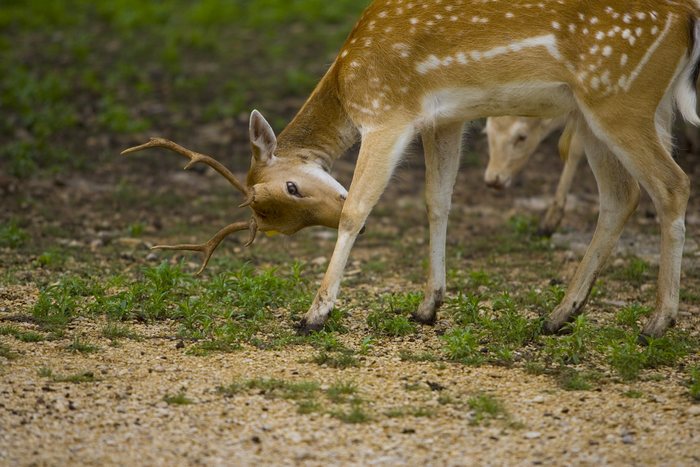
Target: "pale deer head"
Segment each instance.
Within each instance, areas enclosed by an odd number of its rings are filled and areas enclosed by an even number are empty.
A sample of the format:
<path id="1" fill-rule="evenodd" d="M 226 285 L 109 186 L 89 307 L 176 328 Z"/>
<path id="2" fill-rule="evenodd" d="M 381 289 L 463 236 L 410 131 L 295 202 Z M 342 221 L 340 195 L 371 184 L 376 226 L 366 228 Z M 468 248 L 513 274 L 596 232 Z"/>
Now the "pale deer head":
<path id="1" fill-rule="evenodd" d="M 562 126 L 564 121 L 560 119 L 547 119 L 505 116 L 488 118 L 485 131 L 488 137 L 489 149 L 489 162 L 484 177 L 485 183 L 490 187 L 500 189 L 508 187 L 516 174 L 520 172 L 541 142 L 555 129 Z"/>
<path id="2" fill-rule="evenodd" d="M 258 111 L 253 110 L 250 120 L 250 138 L 253 156 L 245 185 L 238 180 L 233 173 L 212 157 L 192 151 L 166 139 L 153 138 L 147 143 L 124 150 L 121 154 L 126 155 L 145 149 L 157 147 L 171 150 L 190 159 L 185 170 L 197 163 L 207 164 L 223 176 L 244 195 L 245 200 L 239 207 L 251 207 L 252 215 L 249 221 L 236 222 L 225 227 L 204 244 L 157 245 L 154 249 L 201 251 L 205 258 L 197 274 L 202 273 L 216 248 L 229 234 L 248 229 L 251 234 L 246 246 L 252 245 L 258 230 L 270 233 L 294 234 L 302 228 L 316 225 L 338 228 L 341 212 L 348 193 L 339 182 L 314 162 L 305 162 L 304 157 L 285 157 L 277 152 L 277 141 L 273 129 Z"/>

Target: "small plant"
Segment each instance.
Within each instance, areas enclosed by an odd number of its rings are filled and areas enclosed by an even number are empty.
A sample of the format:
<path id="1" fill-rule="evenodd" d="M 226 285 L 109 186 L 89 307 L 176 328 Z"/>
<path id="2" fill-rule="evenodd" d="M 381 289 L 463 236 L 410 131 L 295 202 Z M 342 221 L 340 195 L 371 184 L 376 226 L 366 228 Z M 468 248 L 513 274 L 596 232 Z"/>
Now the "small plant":
<path id="1" fill-rule="evenodd" d="M 637 399 L 638 399 L 644 396 L 644 393 L 640 391 L 636 390 L 628 390 L 623 393 L 623 396 L 628 398 Z"/>
<path id="2" fill-rule="evenodd" d="M 619 277 L 624 280 L 631 282 L 636 285 L 639 285 L 643 283 L 645 275 L 649 268 L 649 264 L 641 258 L 635 257 L 631 257 L 626 265 L 619 273 Z"/>
<path id="3" fill-rule="evenodd" d="M 465 328 L 455 328 L 449 331 L 442 337 L 445 342 L 446 351 L 449 359 L 471 365 L 477 365 L 483 362 L 484 358 L 480 350 L 479 337 L 473 332 L 471 328 L 467 327 Z"/>
<path id="4" fill-rule="evenodd" d="M 367 322 L 370 328 L 375 332 L 382 335 L 396 337 L 404 336 L 412 334 L 416 332 L 415 324 L 409 321 L 408 317 L 401 315 L 388 315 L 383 311 L 372 311 L 367 318 Z"/>
<path id="5" fill-rule="evenodd" d="M 637 303 L 633 303 L 622 308 L 616 315 L 616 321 L 618 324 L 630 327 L 637 331 L 639 330 L 638 321 L 639 323 L 640 318 L 647 316 L 652 312 L 651 308 L 643 306 Z"/>
<path id="6" fill-rule="evenodd" d="M 402 349 L 399 353 L 399 356 L 402 361 L 423 362 L 435 362 L 439 360 L 439 359 L 435 354 L 428 352 L 414 353 L 410 351 Z"/>
<path id="7" fill-rule="evenodd" d="M 84 342 L 81 338 L 76 336 L 72 342 L 67 346 L 67 350 L 74 353 L 93 353 L 99 350 L 97 346 Z"/>
<path id="8" fill-rule="evenodd" d="M 482 302 L 481 296 L 469 293 L 465 294 L 460 291 L 453 303 L 453 318 L 457 324 L 464 326 L 465 325 L 476 323 L 479 321 L 481 315 L 486 309 Z"/>
<path id="9" fill-rule="evenodd" d="M 332 416 L 346 423 L 351 424 L 356 424 L 365 423 L 371 421 L 371 417 L 364 411 L 360 403 L 352 403 L 350 409 L 347 411 L 339 409 L 331 412 Z"/>
<path id="10" fill-rule="evenodd" d="M 487 420 L 506 416 L 506 411 L 501 401 L 490 395 L 486 394 L 480 394 L 468 399 L 467 403 L 472 412 L 472 416 L 470 422 L 473 425 L 478 425 Z"/>
<path id="11" fill-rule="evenodd" d="M 689 392 L 690 398 L 697 402 L 700 402 L 700 367 L 695 367 L 690 370 Z"/>
<path id="12" fill-rule="evenodd" d="M 0 247 L 3 247 L 15 249 L 24 245 L 29 238 L 29 236 L 26 231 L 19 226 L 16 221 L 12 220 L 7 223 L 0 224 Z"/>
<path id="13" fill-rule="evenodd" d="M 32 331 L 25 331 L 12 326 L 0 326 L 0 335 L 9 335 L 23 342 L 38 342 L 43 340 L 46 338 L 43 334 Z"/>
<path id="14" fill-rule="evenodd" d="M 86 371 L 70 375 L 64 375 L 54 374 L 52 370 L 43 366 L 38 371 L 39 376 L 51 379 L 53 382 L 62 383 L 71 383 L 78 384 L 99 381 L 92 371 Z"/>
<path id="15" fill-rule="evenodd" d="M 194 402 L 186 396 L 184 392 L 180 392 L 174 395 L 166 395 L 163 399 L 167 404 L 172 405 L 188 405 Z"/>
<path id="16" fill-rule="evenodd" d="M 575 370 L 566 368 L 561 371 L 558 377 L 558 382 L 560 387 L 568 391 L 585 391 L 591 389 L 591 385 L 585 375 Z"/>
<path id="17" fill-rule="evenodd" d="M 52 269 L 61 267 L 66 261 L 66 256 L 64 252 L 60 250 L 56 249 L 51 249 L 44 252 L 38 256 L 34 262 L 35 266 L 40 267 L 48 268 Z"/>
<path id="18" fill-rule="evenodd" d="M 591 344 L 594 335 L 591 327 L 584 315 L 578 315 L 573 322 L 567 324 L 566 327 L 570 332 L 567 336 L 548 337 L 545 341 L 545 354 L 549 356 L 554 361 L 561 364 L 578 364 L 582 362 L 583 358 L 588 353 L 588 348 Z"/>
<path id="19" fill-rule="evenodd" d="M 319 365 L 325 365 L 331 368 L 342 369 L 353 367 L 359 367 L 360 363 L 358 359 L 350 353 L 344 352 L 339 352 L 331 353 L 323 351 L 312 358 L 311 361 Z"/>
<path id="20" fill-rule="evenodd" d="M 328 399 L 335 403 L 342 403 L 346 401 L 348 396 L 355 395 L 358 391 L 357 385 L 353 382 L 337 382 L 329 387 L 326 391 L 326 395 Z"/>
<path id="21" fill-rule="evenodd" d="M 0 343 L 0 357 L 4 358 L 8 360 L 13 360 L 17 358 L 17 354 L 13 352 L 9 346 L 3 343 Z"/>
<path id="22" fill-rule="evenodd" d="M 103 329 L 102 332 L 102 336 L 106 338 L 110 339 L 114 341 L 121 339 L 137 339 L 138 335 L 132 331 L 128 326 L 113 322 L 109 322 Z"/>

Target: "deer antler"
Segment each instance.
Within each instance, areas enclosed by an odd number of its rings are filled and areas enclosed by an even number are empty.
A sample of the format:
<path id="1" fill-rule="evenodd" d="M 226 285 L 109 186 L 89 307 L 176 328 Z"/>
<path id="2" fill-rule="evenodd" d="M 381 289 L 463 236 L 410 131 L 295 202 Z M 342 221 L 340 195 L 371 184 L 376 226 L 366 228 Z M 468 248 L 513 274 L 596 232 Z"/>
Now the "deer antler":
<path id="1" fill-rule="evenodd" d="M 187 170 L 197 163 L 202 163 L 211 167 L 228 180 L 230 184 L 240 191 L 247 199 L 239 207 L 249 206 L 253 200 L 253 193 L 246 188 L 228 169 L 219 162 L 211 157 L 185 148 L 169 140 L 161 138 L 151 138 L 149 142 L 141 145 L 126 149 L 120 153 L 125 155 L 145 149 L 158 147 L 168 149 L 184 156 L 191 161 L 183 168 Z M 258 228 L 255 220 L 252 216 L 250 220 L 233 223 L 219 230 L 207 243 L 197 244 L 158 245 L 151 248 L 154 249 L 200 251 L 204 256 L 204 260 L 196 275 L 200 275 L 206 267 L 213 253 L 221 242 L 232 233 L 248 229 L 251 235 L 245 246 L 250 246 L 255 240 Z"/>
<path id="2" fill-rule="evenodd" d="M 175 250 L 179 250 L 198 251 L 204 253 L 204 259 L 202 265 L 195 275 L 200 275 L 206 267 L 213 253 L 224 238 L 233 233 L 242 230 L 249 229 L 250 233 L 250 237 L 245 246 L 249 246 L 254 242 L 257 231 L 257 225 L 253 217 L 248 221 L 236 222 L 225 227 L 218 232 L 208 241 L 202 244 L 189 244 L 167 245 L 156 245 L 151 249 Z"/>
<path id="3" fill-rule="evenodd" d="M 168 149 L 184 156 L 191 161 L 184 167 L 185 171 L 189 169 L 194 165 L 201 162 L 211 167 L 223 176 L 236 188 L 247 197 L 248 195 L 248 190 L 228 169 L 219 162 L 211 157 L 185 148 L 169 140 L 161 138 L 151 138 L 149 142 L 135 147 L 129 148 L 121 152 L 121 155 L 126 155 L 149 148 L 158 147 Z"/>

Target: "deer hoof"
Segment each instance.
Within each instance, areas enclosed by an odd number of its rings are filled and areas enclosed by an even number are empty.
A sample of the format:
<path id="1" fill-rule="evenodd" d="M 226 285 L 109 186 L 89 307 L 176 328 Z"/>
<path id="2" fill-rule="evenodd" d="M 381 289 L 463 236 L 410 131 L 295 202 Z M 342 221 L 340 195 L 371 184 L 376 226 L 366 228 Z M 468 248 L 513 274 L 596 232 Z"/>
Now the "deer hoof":
<path id="1" fill-rule="evenodd" d="M 322 330 L 325 324 L 321 323 L 314 323 L 308 322 L 306 318 L 303 318 L 296 327 L 298 335 L 303 336 L 308 336 L 313 332 L 317 332 Z"/>
<path id="2" fill-rule="evenodd" d="M 669 328 L 675 326 L 676 320 L 670 317 L 660 316 L 652 316 L 652 318 L 647 322 L 638 338 L 638 343 L 645 346 L 649 344 L 650 339 L 662 337 Z"/>
<path id="3" fill-rule="evenodd" d="M 427 316 L 415 312 L 411 314 L 411 320 L 418 323 L 431 326 L 436 324 L 437 319 L 437 313 L 433 312 L 433 313 Z"/>

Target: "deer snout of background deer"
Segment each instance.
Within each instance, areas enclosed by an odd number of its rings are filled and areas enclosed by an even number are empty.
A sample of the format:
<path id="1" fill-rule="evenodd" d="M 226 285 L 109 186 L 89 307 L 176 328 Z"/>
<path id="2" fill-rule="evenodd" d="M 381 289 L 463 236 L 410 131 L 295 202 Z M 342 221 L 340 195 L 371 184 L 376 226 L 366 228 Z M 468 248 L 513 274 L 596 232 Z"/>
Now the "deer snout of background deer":
<path id="1" fill-rule="evenodd" d="M 548 119 L 515 117 L 506 116 L 504 117 L 488 118 L 485 130 L 488 139 L 489 149 L 489 162 L 483 178 L 488 187 L 499 189 L 507 188 L 512 181 L 512 177 L 522 169 L 539 144 L 543 140 L 558 127 L 557 125 L 562 118 Z"/>

